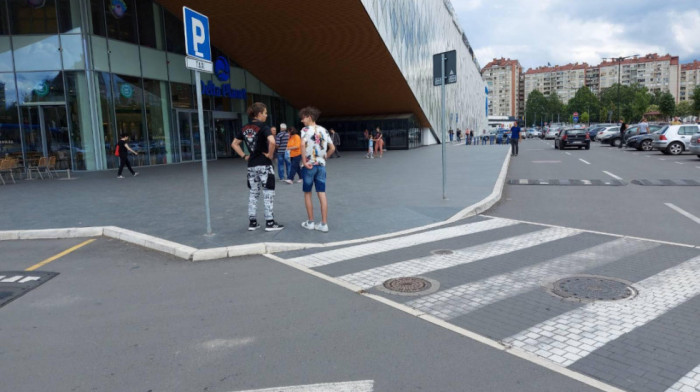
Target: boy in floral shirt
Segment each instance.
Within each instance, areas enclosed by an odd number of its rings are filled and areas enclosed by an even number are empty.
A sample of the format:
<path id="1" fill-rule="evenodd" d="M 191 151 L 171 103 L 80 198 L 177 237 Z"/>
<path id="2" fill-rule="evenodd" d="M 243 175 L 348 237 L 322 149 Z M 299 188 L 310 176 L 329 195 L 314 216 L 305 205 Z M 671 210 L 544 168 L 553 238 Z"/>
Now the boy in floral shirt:
<path id="1" fill-rule="evenodd" d="M 321 111 L 314 107 L 305 107 L 298 112 L 302 122 L 305 126 L 301 131 L 302 153 L 302 173 L 304 197 L 308 220 L 301 223 L 303 228 L 328 232 L 327 217 L 328 208 L 325 190 L 326 180 L 326 159 L 332 155 L 335 149 L 331 137 L 325 128 L 316 124 Z M 321 208 L 322 222 L 318 224 L 314 223 L 313 207 L 311 195 L 312 186 L 316 188 Z"/>

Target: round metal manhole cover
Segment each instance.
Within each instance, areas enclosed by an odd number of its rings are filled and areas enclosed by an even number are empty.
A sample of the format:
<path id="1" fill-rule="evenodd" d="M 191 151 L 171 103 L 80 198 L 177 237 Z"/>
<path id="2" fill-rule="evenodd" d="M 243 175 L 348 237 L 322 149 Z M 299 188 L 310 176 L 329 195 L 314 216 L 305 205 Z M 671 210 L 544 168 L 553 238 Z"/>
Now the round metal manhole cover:
<path id="1" fill-rule="evenodd" d="M 633 298 L 637 294 L 637 290 L 632 287 L 631 283 L 621 280 L 607 277 L 597 276 L 574 276 L 561 279 L 553 283 L 551 291 L 554 294 L 562 298 L 581 301 L 596 301 L 600 300 L 607 301 L 613 301 Z"/>
<path id="2" fill-rule="evenodd" d="M 435 250 L 431 252 L 432 254 L 437 255 L 450 255 L 454 254 L 454 251 L 447 249 L 438 249 L 440 250 Z"/>
<path id="3" fill-rule="evenodd" d="M 421 277 L 401 277 L 389 279 L 377 287 L 379 290 L 387 293 L 399 295 L 405 295 L 409 296 L 414 295 L 423 295 L 436 292 L 439 288 L 439 282 L 432 279 Z"/>

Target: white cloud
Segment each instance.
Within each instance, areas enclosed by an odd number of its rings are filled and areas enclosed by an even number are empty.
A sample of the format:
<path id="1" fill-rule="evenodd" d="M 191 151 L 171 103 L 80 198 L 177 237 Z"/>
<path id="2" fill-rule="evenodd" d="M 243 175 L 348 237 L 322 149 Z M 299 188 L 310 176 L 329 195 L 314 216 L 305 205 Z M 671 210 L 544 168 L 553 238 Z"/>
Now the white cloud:
<path id="1" fill-rule="evenodd" d="M 655 1 L 621 2 L 610 3 L 606 0 L 590 0 L 584 3 L 573 3 L 563 0 L 504 0 L 485 2 L 478 0 L 451 0 L 460 22 L 482 66 L 495 58 L 505 57 L 519 60 L 522 66 L 526 68 L 541 66 L 548 63 L 560 65 L 577 62 L 586 62 L 592 65 L 600 64 L 602 58 L 636 54 L 643 55 L 649 53 L 680 55 L 682 63 L 700 57 L 700 12 L 687 1 L 670 0 L 660 3 Z"/>

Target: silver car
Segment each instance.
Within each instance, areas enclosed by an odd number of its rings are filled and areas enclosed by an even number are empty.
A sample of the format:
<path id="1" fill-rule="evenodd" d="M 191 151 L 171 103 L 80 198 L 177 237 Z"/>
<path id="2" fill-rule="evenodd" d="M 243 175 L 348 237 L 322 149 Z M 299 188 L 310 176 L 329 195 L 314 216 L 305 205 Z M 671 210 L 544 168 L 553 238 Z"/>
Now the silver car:
<path id="1" fill-rule="evenodd" d="M 661 129 L 658 135 L 655 135 L 652 143 L 652 147 L 659 150 L 665 154 L 678 155 L 689 149 L 692 136 L 700 132 L 700 128 L 698 125 L 690 124 L 683 124 L 679 125 L 668 125 Z"/>
<path id="2" fill-rule="evenodd" d="M 696 154 L 700 159 L 700 133 L 692 136 L 690 142 L 688 149 L 688 151 L 692 154 Z"/>
<path id="3" fill-rule="evenodd" d="M 604 143 L 614 136 L 619 136 L 620 132 L 620 127 L 618 126 L 608 126 L 602 130 L 597 133 L 596 137 L 596 141 L 601 141 L 599 142 Z"/>

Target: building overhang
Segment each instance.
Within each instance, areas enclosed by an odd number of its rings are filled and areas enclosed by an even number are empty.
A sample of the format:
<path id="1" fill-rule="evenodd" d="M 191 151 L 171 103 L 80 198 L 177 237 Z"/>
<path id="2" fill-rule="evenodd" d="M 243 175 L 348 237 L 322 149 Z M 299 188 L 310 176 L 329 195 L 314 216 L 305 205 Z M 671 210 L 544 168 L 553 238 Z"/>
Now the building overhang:
<path id="1" fill-rule="evenodd" d="M 386 115 L 412 113 L 423 127 L 430 127 L 427 117 L 360 0 L 307 0 L 301 3 L 285 0 L 241 1 L 200 0 L 193 4 L 178 0 L 157 1 L 177 17 L 182 18 L 182 7 L 186 5 L 208 16 L 212 44 L 284 98 L 294 107 L 315 106 L 322 110 L 322 117 Z"/>

